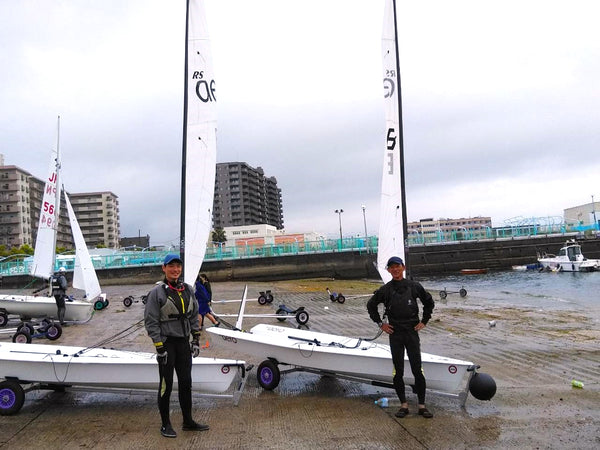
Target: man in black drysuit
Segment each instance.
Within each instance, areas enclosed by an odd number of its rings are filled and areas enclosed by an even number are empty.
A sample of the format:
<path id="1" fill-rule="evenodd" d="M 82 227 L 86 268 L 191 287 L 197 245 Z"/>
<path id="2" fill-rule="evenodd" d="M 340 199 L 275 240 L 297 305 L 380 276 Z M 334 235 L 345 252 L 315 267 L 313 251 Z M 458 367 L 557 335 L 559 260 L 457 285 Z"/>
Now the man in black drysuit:
<path id="1" fill-rule="evenodd" d="M 432 296 L 424 289 L 420 283 L 404 278 L 405 265 L 402 259 L 398 257 L 391 257 L 387 263 L 387 269 L 393 279 L 377 290 L 367 303 L 367 308 L 370 318 L 379 325 L 382 330 L 388 334 L 395 372 L 393 380 L 394 387 L 401 402 L 401 407 L 395 415 L 400 418 L 404 417 L 409 413 L 403 378 L 404 368 L 404 354 L 405 348 L 415 381 L 415 388 L 418 399 L 418 414 L 430 419 L 433 415 L 425 406 L 426 381 L 422 369 L 419 333 L 425 326 L 430 319 L 434 308 L 434 302 Z M 378 305 L 383 303 L 385 308 L 385 315 L 390 323 L 383 323 L 378 310 Z M 423 317 L 419 320 L 419 309 L 417 299 L 423 303 Z"/>
<path id="2" fill-rule="evenodd" d="M 57 307 L 57 313 L 58 319 L 61 325 L 64 325 L 64 319 L 66 308 L 65 301 L 66 295 L 66 291 L 68 286 L 67 281 L 65 276 L 66 270 L 64 267 L 60 267 L 57 273 L 52 276 L 51 281 L 52 294 L 55 299 Z"/>

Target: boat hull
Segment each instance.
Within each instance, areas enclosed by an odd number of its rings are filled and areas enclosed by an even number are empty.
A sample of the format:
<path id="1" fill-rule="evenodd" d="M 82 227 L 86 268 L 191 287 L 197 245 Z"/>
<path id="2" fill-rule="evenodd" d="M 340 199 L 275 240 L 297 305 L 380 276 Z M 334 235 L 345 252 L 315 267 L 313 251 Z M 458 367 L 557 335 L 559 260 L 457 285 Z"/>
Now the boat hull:
<path id="1" fill-rule="evenodd" d="M 158 364 L 154 353 L 140 352 L 94 348 L 87 350 L 83 347 L 35 344 L 0 343 L 0 377 L 5 379 L 16 378 L 22 383 L 34 383 L 54 385 L 63 385 L 96 388 L 157 389 L 159 382 Z M 192 371 L 192 390 L 210 393 L 219 393 L 228 390 L 237 373 L 237 367 L 242 367 L 246 362 L 237 360 L 201 357 L 193 358 Z M 177 380 L 175 375 L 174 390 L 177 386 Z"/>
<path id="2" fill-rule="evenodd" d="M 275 359 L 279 364 L 283 364 L 342 375 L 355 378 L 393 384 L 394 369 L 389 345 L 370 342 L 348 337 L 264 324 L 258 324 L 248 332 L 229 330 L 223 328 L 211 327 L 207 331 L 222 338 L 223 342 L 238 351 L 264 359 Z M 443 357 L 422 352 L 423 370 L 425 374 L 428 389 L 449 393 L 457 393 L 464 391 L 467 380 L 467 369 L 473 366 L 472 362 Z M 414 385 L 414 379 L 407 361 L 404 370 L 404 380 L 407 385 Z"/>
<path id="3" fill-rule="evenodd" d="M 57 308 L 54 297 L 22 295 L 10 295 L 2 294 L 0 297 L 0 311 L 4 311 L 8 314 L 17 315 L 23 319 L 40 318 L 58 319 Z M 93 311 L 93 304 L 89 302 L 80 300 L 65 301 L 66 310 L 64 320 L 78 322 L 85 322 L 91 318 Z"/>
<path id="4" fill-rule="evenodd" d="M 588 272 L 600 270 L 600 260 L 571 261 L 557 257 L 558 258 L 540 258 L 538 260 L 544 270 L 549 270 L 567 272 Z"/>

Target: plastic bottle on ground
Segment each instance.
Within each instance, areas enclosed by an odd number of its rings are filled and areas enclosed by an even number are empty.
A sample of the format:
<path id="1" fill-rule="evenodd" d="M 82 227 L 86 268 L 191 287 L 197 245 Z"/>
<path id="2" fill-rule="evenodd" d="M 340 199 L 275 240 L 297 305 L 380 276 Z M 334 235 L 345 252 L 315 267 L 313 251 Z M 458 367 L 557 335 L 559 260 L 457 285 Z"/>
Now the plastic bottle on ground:
<path id="1" fill-rule="evenodd" d="M 389 406 L 389 402 L 388 398 L 384 397 L 383 397 L 373 402 L 377 405 L 383 408 L 387 408 Z"/>
<path id="2" fill-rule="evenodd" d="M 571 383 L 573 388 L 578 388 L 582 389 L 584 386 L 583 382 L 573 379 Z"/>

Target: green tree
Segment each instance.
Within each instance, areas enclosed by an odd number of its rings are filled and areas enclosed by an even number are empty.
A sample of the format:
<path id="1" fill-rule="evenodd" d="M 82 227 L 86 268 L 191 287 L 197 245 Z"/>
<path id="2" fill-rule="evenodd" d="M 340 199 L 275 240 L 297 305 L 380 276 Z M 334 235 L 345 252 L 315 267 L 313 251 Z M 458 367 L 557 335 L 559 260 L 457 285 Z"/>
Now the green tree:
<path id="1" fill-rule="evenodd" d="M 216 227 L 212 232 L 211 234 L 211 238 L 212 242 L 216 242 L 223 243 L 227 241 L 226 233 L 224 229 L 220 227 Z"/>

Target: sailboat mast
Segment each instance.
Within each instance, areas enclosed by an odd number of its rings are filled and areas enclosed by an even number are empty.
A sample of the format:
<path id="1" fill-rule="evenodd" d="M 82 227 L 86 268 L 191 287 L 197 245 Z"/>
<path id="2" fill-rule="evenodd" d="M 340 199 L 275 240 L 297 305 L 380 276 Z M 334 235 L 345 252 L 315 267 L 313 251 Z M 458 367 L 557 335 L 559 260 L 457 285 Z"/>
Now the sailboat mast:
<path id="1" fill-rule="evenodd" d="M 56 158 L 55 172 L 56 174 L 56 180 L 55 184 L 56 194 L 54 209 L 55 213 L 55 219 L 53 225 L 55 229 L 54 238 L 52 248 L 52 262 L 51 271 L 54 272 L 54 269 L 56 257 L 56 247 L 60 221 L 60 206 L 62 189 L 61 188 L 60 171 L 61 167 L 60 152 L 60 116 L 57 116 L 57 135 Z"/>
<path id="2" fill-rule="evenodd" d="M 187 132 L 188 110 L 188 42 L 189 26 L 190 0 L 186 0 L 186 24 L 185 28 L 184 79 L 183 121 L 182 144 L 182 161 L 181 184 L 180 228 L 180 256 L 183 263 L 185 255 L 185 231 L 186 197 L 187 145 Z M 181 278 L 183 279 L 184 273 L 182 268 Z"/>
<path id="3" fill-rule="evenodd" d="M 404 241 L 404 248 L 405 264 L 407 268 L 407 274 L 410 269 L 408 248 L 408 236 L 406 208 L 405 179 L 404 156 L 403 131 L 402 103 L 401 88 L 401 81 L 399 56 L 398 33 L 397 17 L 396 0 L 393 0 L 394 35 L 395 42 L 396 62 L 397 85 L 398 119 L 398 140 L 399 148 L 400 170 L 401 204 L 403 233 Z"/>

